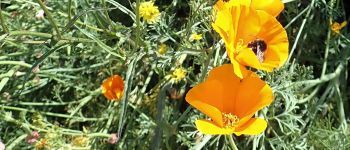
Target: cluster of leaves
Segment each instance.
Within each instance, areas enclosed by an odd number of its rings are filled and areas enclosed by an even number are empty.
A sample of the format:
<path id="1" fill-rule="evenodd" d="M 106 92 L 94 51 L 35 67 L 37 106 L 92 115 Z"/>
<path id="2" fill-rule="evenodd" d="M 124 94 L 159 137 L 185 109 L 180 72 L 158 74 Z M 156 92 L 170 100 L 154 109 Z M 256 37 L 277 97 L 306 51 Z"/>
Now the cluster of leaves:
<path id="1" fill-rule="evenodd" d="M 48 1 L 44 3 L 55 23 L 52 23 L 47 13 L 42 20 L 34 16 L 42 8 L 37 1 L 13 0 L 1 0 L 0 69 L 0 140 L 10 149 L 31 149 L 35 146 L 25 142 L 26 136 L 36 129 L 47 142 L 45 149 L 71 148 L 102 149 L 146 149 L 151 148 L 174 149 L 229 149 L 225 136 L 215 136 L 203 135 L 195 130 L 194 121 L 205 116 L 189 106 L 184 99 L 186 92 L 193 86 L 203 81 L 210 69 L 228 62 L 223 43 L 211 27 L 212 17 L 212 7 L 215 1 L 201 0 L 154 1 L 161 12 L 160 20 L 153 25 L 142 21 L 137 21 L 136 7 L 138 2 L 123 0 L 80 0 Z M 349 95 L 348 63 L 350 56 L 350 47 L 349 30 L 343 30 L 339 35 L 330 31 L 330 22 L 346 20 L 345 1 L 337 0 L 325 1 L 317 0 L 305 1 L 289 0 L 285 5 L 285 10 L 278 18 L 285 26 L 289 36 L 291 58 L 285 66 L 270 74 L 258 72 L 273 89 L 275 98 L 273 104 L 257 114 L 267 119 L 269 124 L 264 134 L 252 137 L 240 136 L 235 138 L 238 148 L 245 149 L 350 149 L 349 109 Z M 124 78 L 126 85 L 126 96 L 119 102 L 108 102 L 101 93 L 100 86 L 103 80 L 113 74 L 120 74 Z M 169 79 L 176 68 L 184 68 L 187 72 L 185 80 L 170 83 Z M 111 133 L 116 133 L 120 136 L 116 144 L 107 143 Z M 191 33 L 203 34 L 203 39 L 196 41 L 189 41 Z M 157 51 L 162 43 L 167 45 L 166 54 L 161 54 Z M 58 33 L 53 25 L 58 27 Z"/>

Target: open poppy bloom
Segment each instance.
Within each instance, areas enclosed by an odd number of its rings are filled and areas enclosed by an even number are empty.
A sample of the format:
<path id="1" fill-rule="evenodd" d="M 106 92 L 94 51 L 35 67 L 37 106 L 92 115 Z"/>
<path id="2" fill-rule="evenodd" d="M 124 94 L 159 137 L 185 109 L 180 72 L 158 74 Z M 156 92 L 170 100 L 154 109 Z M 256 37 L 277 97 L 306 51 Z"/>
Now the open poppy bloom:
<path id="1" fill-rule="evenodd" d="M 234 134 L 239 135 L 243 134 L 250 135 L 256 135 L 262 133 L 267 126 L 267 122 L 263 119 L 259 118 L 252 118 L 257 111 L 270 104 L 273 100 L 272 89 L 253 72 L 247 70 L 246 78 L 241 79 L 232 73 L 233 69 L 231 65 L 225 64 L 210 71 L 208 79 L 204 82 L 193 87 L 186 95 L 186 101 L 194 107 L 211 118 L 211 120 L 197 120 L 195 123 L 198 130 L 205 134 Z"/>
<path id="2" fill-rule="evenodd" d="M 242 79 L 246 66 L 270 72 L 275 68 L 282 66 L 288 58 L 288 38 L 285 30 L 275 17 L 261 10 L 256 10 L 251 7 L 240 5 L 234 5 L 231 7 L 223 9 L 217 12 L 215 21 L 212 25 L 214 29 L 223 39 L 225 43 L 227 52 L 232 64 L 233 64 L 235 74 Z"/>
<path id="3" fill-rule="evenodd" d="M 275 17 L 279 15 L 284 8 L 284 5 L 281 0 L 218 0 L 215 5 L 214 8 L 215 9 L 218 11 L 237 5 L 240 5 L 249 6 L 256 10 L 261 10 L 266 12 L 270 14 Z"/>
<path id="4" fill-rule="evenodd" d="M 122 78 L 118 75 L 114 75 L 110 77 L 103 81 L 102 88 L 102 92 L 107 99 L 110 100 L 116 100 L 114 101 L 120 100 L 123 95 L 124 89 L 124 82 Z"/>

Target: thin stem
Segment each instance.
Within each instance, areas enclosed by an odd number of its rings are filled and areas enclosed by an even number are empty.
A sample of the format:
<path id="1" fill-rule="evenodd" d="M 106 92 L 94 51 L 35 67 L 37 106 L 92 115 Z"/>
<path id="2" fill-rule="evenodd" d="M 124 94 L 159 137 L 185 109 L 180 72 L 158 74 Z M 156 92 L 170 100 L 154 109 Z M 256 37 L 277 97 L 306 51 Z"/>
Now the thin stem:
<path id="1" fill-rule="evenodd" d="M 111 26 L 113 25 L 111 18 L 110 20 L 110 18 L 107 9 L 108 11 L 107 6 L 105 0 L 102 0 L 103 10 L 104 8 L 104 14 L 108 21 L 110 27 Z"/>
<path id="2" fill-rule="evenodd" d="M 232 135 L 227 135 L 227 136 L 229 140 L 230 145 L 233 150 L 238 150 L 238 149 L 233 139 Z"/>
<path id="3" fill-rule="evenodd" d="M 140 28 L 140 17 L 139 10 L 140 4 L 140 0 L 136 0 L 136 11 L 135 9 L 136 17 L 136 38 L 135 42 L 136 46 L 135 50 L 138 49 L 140 42 L 139 44 L 140 40 L 140 31 L 141 33 Z"/>
<path id="4" fill-rule="evenodd" d="M 302 32 L 304 29 L 304 27 L 306 23 L 309 18 L 309 16 L 311 12 L 311 11 L 313 8 L 315 0 L 312 0 L 311 4 L 310 5 L 309 9 L 304 19 L 303 20 L 302 24 L 301 24 L 300 28 L 296 37 L 296 39 L 291 49 L 289 56 L 287 60 L 287 64 L 289 62 L 295 50 L 299 40 L 301 36 Z"/>
<path id="5" fill-rule="evenodd" d="M 72 4 L 72 0 L 69 0 L 68 3 L 68 23 L 71 19 L 71 10 Z"/>
<path id="6" fill-rule="evenodd" d="M 31 68 L 33 66 L 31 65 L 21 61 L 0 61 L 0 65 L 17 65 L 22 66 L 27 68 Z"/>
<path id="7" fill-rule="evenodd" d="M 35 36 L 45 38 L 51 38 L 52 36 L 52 34 L 45 33 L 32 31 L 22 30 L 20 31 L 10 31 L 10 36 L 14 36 L 25 35 Z M 64 42 L 95 42 L 92 40 L 83 38 L 69 37 L 61 37 L 63 43 Z"/>
<path id="8" fill-rule="evenodd" d="M 0 108 L 3 109 L 18 111 L 20 111 L 34 113 L 38 112 L 42 114 L 43 115 L 49 116 L 53 116 L 57 117 L 64 118 L 74 119 L 79 122 L 94 121 L 101 121 L 109 119 L 107 118 L 93 118 L 77 117 L 71 117 L 68 115 L 56 113 L 48 112 L 41 112 L 34 110 L 30 110 L 23 108 L 8 106 L 6 106 L 0 105 Z"/>
<path id="9" fill-rule="evenodd" d="M 61 35 L 58 27 L 53 18 L 51 14 L 44 4 L 41 0 L 36 0 L 40 6 L 44 11 L 47 16 L 48 19 L 50 23 L 54 28 L 56 32 L 57 39 L 59 40 L 61 39 Z"/>
<path id="10" fill-rule="evenodd" d="M 27 134 L 22 134 L 24 135 L 19 136 L 16 140 L 12 141 L 11 144 L 6 147 L 6 149 L 10 149 L 14 148 L 17 144 L 21 143 L 22 139 L 23 141 L 27 136 Z"/>
<path id="11" fill-rule="evenodd" d="M 6 33 L 10 32 L 9 31 L 6 25 L 2 14 L 1 3 L 0 4 L 0 22 L 4 32 Z"/>

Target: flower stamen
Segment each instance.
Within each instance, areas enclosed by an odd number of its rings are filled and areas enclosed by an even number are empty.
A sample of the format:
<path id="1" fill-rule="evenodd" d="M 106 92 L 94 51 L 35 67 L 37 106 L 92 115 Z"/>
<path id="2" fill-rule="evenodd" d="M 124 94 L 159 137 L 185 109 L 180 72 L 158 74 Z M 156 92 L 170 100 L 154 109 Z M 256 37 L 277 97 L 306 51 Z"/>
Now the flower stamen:
<path id="1" fill-rule="evenodd" d="M 226 114 L 228 113 L 222 113 L 222 116 L 225 129 L 226 128 L 234 128 L 236 126 L 240 119 L 239 120 L 238 116 L 235 115 L 230 113 Z"/>

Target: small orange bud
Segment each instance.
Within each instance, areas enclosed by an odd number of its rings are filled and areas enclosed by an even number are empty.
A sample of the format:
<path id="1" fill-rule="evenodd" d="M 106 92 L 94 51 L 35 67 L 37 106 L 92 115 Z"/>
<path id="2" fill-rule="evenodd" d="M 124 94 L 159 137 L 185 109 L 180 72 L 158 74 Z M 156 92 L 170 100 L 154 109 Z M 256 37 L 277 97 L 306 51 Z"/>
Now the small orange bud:
<path id="1" fill-rule="evenodd" d="M 120 100 L 123 95 L 124 89 L 124 82 L 122 78 L 118 75 L 114 75 L 103 81 L 101 88 L 102 86 L 102 92 L 107 99 L 110 100 L 116 101 Z"/>

